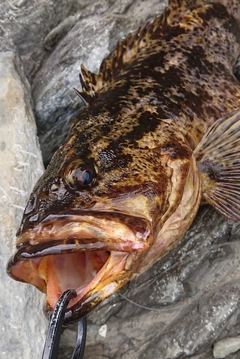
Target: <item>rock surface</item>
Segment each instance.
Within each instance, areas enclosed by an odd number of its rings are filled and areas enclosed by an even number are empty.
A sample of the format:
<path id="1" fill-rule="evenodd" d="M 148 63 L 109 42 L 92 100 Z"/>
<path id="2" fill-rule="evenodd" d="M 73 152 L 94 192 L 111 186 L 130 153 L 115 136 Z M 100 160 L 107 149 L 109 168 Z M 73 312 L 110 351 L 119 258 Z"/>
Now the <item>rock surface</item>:
<path id="1" fill-rule="evenodd" d="M 34 289 L 11 280 L 4 272 L 7 260 L 14 250 L 15 234 L 28 194 L 42 169 L 38 148 L 35 138 L 35 128 L 32 122 L 31 91 L 45 162 L 49 161 L 53 151 L 61 142 L 72 119 L 82 105 L 72 89 L 79 86 L 78 75 L 81 62 L 92 71 L 97 71 L 102 59 L 114 46 L 118 39 L 161 12 L 167 1 L 147 0 L 143 2 L 139 0 L 71 1 L 20 0 L 14 2 L 6 1 L 1 4 L 0 14 L 6 14 L 0 21 L 0 35 L 2 50 L 12 50 L 1 55 L 1 66 L 1 116 L 0 161 L 2 171 L 0 187 L 3 199 L 0 215 L 2 244 L 0 254 L 1 266 L 0 303 L 1 329 L 4 334 L 0 343 L 0 352 L 2 358 L 41 358 L 46 322 L 43 316 L 40 301 L 41 295 Z M 130 283 L 89 315 L 87 343 L 85 358 L 92 359 L 114 358 L 167 359 L 183 358 L 200 359 L 213 359 L 212 345 L 220 339 L 240 335 L 240 311 L 239 305 L 240 291 L 240 225 L 227 220 L 206 205 L 201 208 L 193 225 L 178 247 L 145 273 Z M 74 334 L 70 329 L 65 331 L 62 340 L 60 358 L 71 357 L 71 351 L 74 344 Z M 239 359 L 239 353 L 233 353 L 226 358 Z M 24 71 L 18 58 L 13 52 L 21 55 Z M 27 84 L 26 76 L 30 80 L 31 90 Z M 11 21 L 17 22 L 15 28 L 11 25 Z"/>
<path id="2" fill-rule="evenodd" d="M 213 354 L 216 359 L 220 358 L 224 358 L 228 355 L 232 353 L 234 353 L 240 350 L 240 337 L 228 337 L 230 338 L 225 338 L 221 340 L 214 344 Z"/>
<path id="3" fill-rule="evenodd" d="M 0 328 L 1 332 L 0 349 L 0 355 L 1 359 L 30 358 L 40 358 L 46 326 L 46 321 L 41 312 L 42 302 L 42 294 L 37 292 L 34 288 L 14 281 L 6 274 L 6 267 L 7 261 L 12 254 L 15 247 L 16 239 L 15 234 L 18 228 L 26 201 L 33 186 L 43 170 L 42 160 L 39 147 L 36 140 L 36 127 L 32 109 L 30 89 L 26 79 L 18 56 L 10 52 L 0 54 L 0 81 L 1 85 L 0 100 L 0 166 L 1 170 L 0 183 L 1 200 L 0 215 L 0 278 Z"/>
<path id="4" fill-rule="evenodd" d="M 47 54 L 48 54 L 48 50 L 43 45 L 44 40 L 51 30 L 78 8 L 78 1 L 74 0 L 43 0 L 39 1 L 35 0 L 29 1 L 31 0 L 22 1 L 24 0 L 6 0 L 0 2 L 0 46 L 2 51 L 17 50 L 18 54 L 21 58 L 26 76 L 30 82 Z"/>

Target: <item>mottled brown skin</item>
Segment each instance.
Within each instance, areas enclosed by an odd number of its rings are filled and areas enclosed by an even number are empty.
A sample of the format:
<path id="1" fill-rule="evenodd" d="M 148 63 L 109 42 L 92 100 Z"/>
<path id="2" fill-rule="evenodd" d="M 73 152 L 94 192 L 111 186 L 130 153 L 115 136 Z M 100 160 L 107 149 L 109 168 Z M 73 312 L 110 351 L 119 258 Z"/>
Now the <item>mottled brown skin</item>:
<path id="1" fill-rule="evenodd" d="M 116 284 L 116 290 L 134 276 L 146 269 L 176 245 L 191 224 L 201 200 L 200 177 L 193 155 L 193 151 L 209 127 L 218 119 L 227 113 L 240 108 L 240 85 L 233 73 L 233 66 L 240 52 L 239 4 L 235 1 L 209 2 L 195 1 L 180 2 L 175 0 L 171 2 L 162 16 L 133 35 L 129 35 L 126 41 L 117 45 L 116 50 L 104 60 L 99 75 L 95 75 L 82 68 L 83 97 L 89 103 L 73 123 L 66 142 L 55 154 L 47 169 L 35 187 L 25 210 L 21 227 L 19 231 L 18 252 L 9 263 L 9 272 L 15 278 L 32 283 L 42 290 L 46 291 L 45 281 L 28 272 L 29 259 L 54 254 L 54 247 L 63 253 L 76 252 L 81 247 L 88 251 L 100 250 L 107 251 L 118 251 L 130 254 L 118 276 L 110 279 Z M 123 245 L 116 238 L 118 231 L 112 232 L 101 239 L 86 232 L 82 235 L 66 231 L 64 238 L 57 234 L 61 226 L 76 221 L 85 222 L 84 215 L 98 218 L 104 228 L 124 224 L 133 234 L 139 232 L 141 237 L 136 247 L 132 246 L 133 241 Z M 73 307 L 70 320 L 79 318 L 112 293 L 100 288 L 92 288 Z M 95 183 L 89 187 L 79 186 L 71 181 L 69 169 L 76 160 L 83 164 L 95 169 Z M 93 300 L 85 302 L 92 294 Z M 87 217 L 87 224 L 93 220 Z M 183 213 L 185 204 L 188 209 Z M 92 234 L 98 230 L 94 227 Z"/>

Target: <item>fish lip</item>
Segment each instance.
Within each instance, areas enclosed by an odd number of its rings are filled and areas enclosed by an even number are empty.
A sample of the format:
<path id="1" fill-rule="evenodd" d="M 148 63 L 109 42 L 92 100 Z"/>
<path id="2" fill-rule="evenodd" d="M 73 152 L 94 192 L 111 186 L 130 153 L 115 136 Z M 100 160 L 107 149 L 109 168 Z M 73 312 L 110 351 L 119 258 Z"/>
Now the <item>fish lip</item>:
<path id="1" fill-rule="evenodd" d="M 52 257 L 77 253 L 102 252 L 110 252 L 110 257 L 114 252 L 122 258 L 123 264 L 123 268 L 117 272 L 111 273 L 110 277 L 103 283 L 97 284 L 96 288 L 91 288 L 92 279 L 90 283 L 86 283 L 89 288 L 88 292 L 76 299 L 75 303 L 71 307 L 71 302 L 66 314 L 65 323 L 69 324 L 77 321 L 105 299 L 111 295 L 130 279 L 132 275 L 132 268 L 126 268 L 124 267 L 131 255 L 136 256 L 140 255 L 149 247 L 152 237 L 151 222 L 147 219 L 122 213 L 81 211 L 83 212 L 62 213 L 55 215 L 48 215 L 39 223 L 33 228 L 26 229 L 20 235 L 17 246 L 18 250 L 15 254 L 9 261 L 7 270 L 9 275 L 18 280 L 29 283 L 34 285 L 43 292 L 47 291 L 48 282 L 44 282 L 40 277 L 37 268 L 35 273 L 21 275 L 21 271 L 29 271 L 28 264 L 39 263 L 45 257 Z M 103 234 L 101 239 L 91 235 L 91 233 Z M 46 307 L 49 312 L 53 309 L 52 305 Z"/>
<path id="2" fill-rule="evenodd" d="M 145 218 L 127 214 L 121 212 L 79 211 L 72 211 L 71 213 L 49 214 L 32 228 L 27 228 L 20 233 L 17 245 L 19 255 L 22 259 L 26 259 L 53 254 L 58 254 L 61 252 L 79 250 L 89 251 L 104 250 L 128 252 L 133 251 L 142 251 L 149 246 L 149 239 L 152 228 L 151 222 Z"/>

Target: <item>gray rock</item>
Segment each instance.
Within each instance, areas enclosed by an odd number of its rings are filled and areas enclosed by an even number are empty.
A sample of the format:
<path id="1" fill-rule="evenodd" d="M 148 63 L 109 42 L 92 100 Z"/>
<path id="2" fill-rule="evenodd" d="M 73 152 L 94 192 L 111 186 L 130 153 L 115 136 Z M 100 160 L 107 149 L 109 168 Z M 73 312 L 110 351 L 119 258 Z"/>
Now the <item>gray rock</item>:
<path id="1" fill-rule="evenodd" d="M 240 350 L 240 337 L 228 337 L 230 338 L 225 338 L 215 343 L 214 346 L 213 352 L 214 358 L 224 358 L 229 355 L 229 354 L 234 353 Z"/>
<path id="2" fill-rule="evenodd" d="M 51 30 L 73 12 L 75 12 L 78 8 L 78 4 L 77 0 L 60 0 L 38 1 L 27 0 L 25 1 L 17 0 L 19 1 L 1 1 L 0 6 L 0 50 L 3 51 L 16 50 L 20 56 L 21 56 L 25 73 L 30 82 L 38 69 L 44 58 L 48 53 L 47 49 L 45 49 L 43 45 L 44 39 Z"/>
<path id="3" fill-rule="evenodd" d="M 15 54 L 9 52 L 0 54 L 0 81 L 1 85 L 0 100 L 0 166 L 1 170 L 0 183 L 1 200 L 0 213 L 0 278 L 0 328 L 1 334 L 0 347 L 1 359 L 38 358 L 41 354 L 46 326 L 46 321 L 41 311 L 43 296 L 34 288 L 12 280 L 6 273 L 6 266 L 8 258 L 12 255 L 15 249 L 16 241 L 15 234 L 18 228 L 26 201 L 35 182 L 42 172 L 43 168 L 39 147 L 35 137 L 36 129 L 32 108 L 30 90 L 19 59 Z"/>

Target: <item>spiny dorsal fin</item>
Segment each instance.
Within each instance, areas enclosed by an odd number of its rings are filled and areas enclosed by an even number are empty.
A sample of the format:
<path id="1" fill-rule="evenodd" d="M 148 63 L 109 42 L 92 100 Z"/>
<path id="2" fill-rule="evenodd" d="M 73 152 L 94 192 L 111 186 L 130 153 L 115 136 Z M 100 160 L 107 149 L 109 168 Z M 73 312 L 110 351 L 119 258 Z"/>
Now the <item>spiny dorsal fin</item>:
<path id="1" fill-rule="evenodd" d="M 223 215 L 231 219 L 240 221 L 240 111 L 236 111 L 215 122 L 210 128 L 194 151 L 202 176 L 202 187 L 204 199 Z"/>
<path id="2" fill-rule="evenodd" d="M 152 23 L 147 23 L 144 27 L 140 27 L 135 33 L 131 33 L 122 41 L 119 40 L 114 50 L 103 60 L 98 75 L 86 69 L 85 65 L 81 65 L 81 71 L 80 80 L 82 87 L 81 95 L 88 103 L 92 101 L 97 94 L 104 91 L 115 81 L 117 75 L 124 71 L 124 65 L 135 60 L 138 55 L 139 49 L 149 47 L 152 39 L 158 38 L 168 30 L 171 25 L 172 21 L 177 22 L 178 17 L 185 14 L 186 9 L 190 9 L 207 3 L 208 1 L 204 0 L 169 0 L 169 6 L 165 8 L 163 14 L 155 19 Z M 237 0 L 217 0 L 224 2 L 231 1 L 235 2 Z"/>
<path id="3" fill-rule="evenodd" d="M 130 33 L 123 41 L 119 40 L 114 50 L 103 60 L 98 75 L 90 71 L 82 64 L 81 67 L 80 82 L 82 86 L 82 90 L 81 95 L 88 103 L 91 102 L 98 93 L 103 91 L 109 87 L 111 83 L 113 83 L 116 77 L 123 69 L 124 65 L 136 59 L 139 49 L 149 46 L 150 40 L 159 37 L 165 31 L 172 19 L 171 13 L 176 11 L 179 15 L 181 11 L 185 12 L 187 7 L 189 7 L 194 4 L 195 5 L 202 3 L 202 0 L 169 0 L 169 7 L 166 7 L 162 15 L 156 18 L 152 23 L 148 23 L 144 26 L 139 28 L 135 33 Z"/>
<path id="4" fill-rule="evenodd" d="M 204 4 L 203 3 L 203 0 L 169 0 L 169 7 L 172 8 L 176 7 L 179 8 L 183 7 L 185 8 L 189 8 L 193 6 L 200 5 Z"/>
<path id="5" fill-rule="evenodd" d="M 117 75 L 123 70 L 124 64 L 129 63 L 137 57 L 139 48 L 140 49 L 148 46 L 150 40 L 160 35 L 163 31 L 166 24 L 167 13 L 165 11 L 161 16 L 156 18 L 152 23 L 147 23 L 144 27 L 140 27 L 135 33 L 130 33 L 123 41 L 119 40 L 114 50 L 103 60 L 98 75 L 86 69 L 85 65 L 81 65 L 80 81 L 82 86 L 82 90 L 81 95 L 87 102 L 91 102 L 97 93 L 106 89 L 113 83 Z"/>

